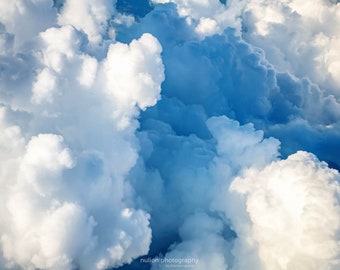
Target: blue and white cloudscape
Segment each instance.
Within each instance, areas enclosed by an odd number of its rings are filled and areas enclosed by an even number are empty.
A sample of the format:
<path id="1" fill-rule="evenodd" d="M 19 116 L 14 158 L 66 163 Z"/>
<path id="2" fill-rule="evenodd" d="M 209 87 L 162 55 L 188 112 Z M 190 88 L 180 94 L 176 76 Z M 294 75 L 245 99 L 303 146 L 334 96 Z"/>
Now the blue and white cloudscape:
<path id="1" fill-rule="evenodd" d="M 340 2 L 329 0 L 302 1 L 298 0 L 113 0 L 0 0 L 0 269 L 26 270 L 104 270 L 108 269 L 131 270 L 191 269 L 198 270 L 335 270 L 340 268 Z"/>

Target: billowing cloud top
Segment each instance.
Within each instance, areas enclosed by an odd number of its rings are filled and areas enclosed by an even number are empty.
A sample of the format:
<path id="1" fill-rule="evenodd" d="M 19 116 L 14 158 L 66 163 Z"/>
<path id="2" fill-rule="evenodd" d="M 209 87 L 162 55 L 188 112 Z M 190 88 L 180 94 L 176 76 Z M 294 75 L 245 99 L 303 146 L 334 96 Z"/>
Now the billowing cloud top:
<path id="1" fill-rule="evenodd" d="M 16 0 L 0 2 L 0 269 L 89 269 L 191 269 L 242 270 L 339 269 L 340 265 L 340 110 L 340 64 L 339 40 L 340 3 L 322 0 L 307 4 L 300 1 L 254 1 L 160 0 L 148 1 L 116 0 L 85 1 L 65 0 Z"/>

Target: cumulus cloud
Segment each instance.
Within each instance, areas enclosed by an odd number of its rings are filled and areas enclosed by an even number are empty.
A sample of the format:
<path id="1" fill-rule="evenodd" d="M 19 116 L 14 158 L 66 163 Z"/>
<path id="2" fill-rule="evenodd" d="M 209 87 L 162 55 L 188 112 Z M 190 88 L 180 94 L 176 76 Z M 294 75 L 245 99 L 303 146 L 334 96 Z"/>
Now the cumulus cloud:
<path id="1" fill-rule="evenodd" d="M 160 45 L 157 40 L 151 34 L 145 34 L 137 41 L 132 41 L 130 45 L 119 43 L 110 46 L 108 51 L 107 58 L 104 64 L 103 69 L 106 85 L 106 92 L 109 98 L 113 101 L 118 108 L 114 114 L 125 114 L 120 117 L 130 119 L 132 115 L 125 115 L 130 107 L 136 106 L 144 111 L 147 107 L 155 104 L 160 97 L 160 85 L 164 78 L 164 74 L 162 62 L 160 55 L 162 50 Z"/>
<path id="2" fill-rule="evenodd" d="M 281 71 L 288 71 L 301 76 L 306 76 L 325 87 L 329 88 L 338 95 L 336 90 L 339 86 L 339 75 L 337 67 L 339 64 L 339 56 L 337 48 L 339 42 L 339 38 L 337 25 L 339 25 L 339 5 L 330 1 L 319 0 L 310 5 L 305 4 L 300 1 L 281 1 L 277 2 L 263 1 L 250 1 L 244 11 L 244 28 L 247 29 L 244 35 L 245 39 L 264 49 L 269 60 Z"/>
<path id="3" fill-rule="evenodd" d="M 188 25 L 193 26 L 197 34 L 202 38 L 210 35 L 222 33 L 225 28 L 230 27 L 237 29 L 238 33 L 241 29 L 240 21 L 238 18 L 244 5 L 244 1 L 231 1 L 224 4 L 218 0 L 211 1 L 203 0 L 188 1 L 178 0 L 154 0 L 151 2 L 158 3 L 175 3 L 179 15 L 185 18 Z"/>
<path id="4" fill-rule="evenodd" d="M 77 1 L 71 0 L 45 1 L 20 0 L 0 4 L 0 198 L 0 268 L 11 269 L 166 269 L 170 266 L 221 269 L 339 269 L 339 172 L 329 167 L 339 168 L 340 120 L 337 87 L 337 28 L 328 25 L 337 25 L 338 4 L 331 1 L 319 1 L 307 6 L 299 1 L 209 1 L 155 0 L 151 2 L 126 0 Z"/>
<path id="5" fill-rule="evenodd" d="M 17 0 L 8 2 L 8 1 L 0 3 L 0 20 L 6 27 L 7 31 L 11 34 L 15 35 L 15 48 L 19 48 L 36 36 L 39 32 L 44 30 L 48 28 L 55 23 L 57 12 L 56 14 L 56 10 L 52 9 L 53 1 L 49 0 L 48 1 L 38 0 L 39 1 L 31 0 Z M 21 26 L 25 25 L 25 27 Z"/>
<path id="6" fill-rule="evenodd" d="M 170 250 L 163 259 L 163 263 L 162 261 L 153 264 L 151 269 L 167 269 L 170 267 L 183 268 L 192 268 L 200 270 L 206 269 L 212 267 L 215 269 L 228 269 L 228 264 L 225 257 L 228 254 L 230 247 L 225 239 L 221 235 L 223 228 L 223 223 L 218 219 L 213 218 L 204 213 L 197 213 L 189 216 L 179 230 L 179 234 L 182 240 L 182 242 L 171 247 Z"/>
<path id="7" fill-rule="evenodd" d="M 340 196 L 339 175 L 338 171 L 329 169 L 325 163 L 319 161 L 314 155 L 304 152 L 298 152 L 284 160 L 272 163 L 262 170 L 252 169 L 247 170 L 242 176 L 235 179 L 230 186 L 230 192 L 235 193 L 241 204 L 239 210 L 244 211 L 243 215 L 234 213 L 231 217 L 234 228 L 239 236 L 236 241 L 234 252 L 238 257 L 234 269 L 242 269 L 252 267 L 252 261 L 245 258 L 244 253 L 256 250 L 261 267 L 257 269 L 335 269 L 339 267 L 339 236 L 340 224 L 339 220 L 340 210 Z"/>
<path id="8" fill-rule="evenodd" d="M 111 0 L 103 0 L 94 2 L 89 0 L 90 1 L 84 1 L 80 6 L 78 1 L 72 0 L 67 0 L 62 5 L 60 14 L 58 16 L 58 23 L 61 25 L 71 25 L 85 33 L 91 43 L 97 44 L 101 42 L 106 31 L 108 22 L 113 13 L 114 9 L 115 1 Z"/>
<path id="9" fill-rule="evenodd" d="M 291 154 L 300 149 L 312 151 L 319 155 L 321 159 L 334 162 L 336 157 L 331 158 L 327 153 L 330 149 L 338 147 L 333 138 L 337 136 L 337 124 L 339 120 L 339 103 L 330 88 L 325 88 L 311 79 L 278 70 L 277 65 L 267 60 L 267 51 L 249 44 L 231 28 L 227 28 L 221 35 L 208 36 L 203 40 L 199 40 L 191 27 L 187 24 L 186 19 L 179 16 L 175 7 L 171 5 L 159 5 L 137 25 L 133 27 L 133 32 L 139 35 L 144 28 L 152 25 L 150 32 L 159 39 L 163 47 L 163 60 L 166 67 L 166 76 L 162 92 L 164 97 L 170 97 L 162 100 L 156 107 L 149 110 L 147 116 L 157 117 L 172 125 L 177 133 L 184 134 L 194 133 L 206 136 L 206 130 L 203 123 L 207 117 L 217 115 L 225 115 L 237 119 L 242 123 L 253 122 L 256 128 L 265 130 L 268 136 L 275 136 L 285 145 L 284 154 Z M 287 136 L 286 128 L 299 121 L 305 121 L 307 127 L 304 132 L 317 134 L 318 139 L 311 141 L 306 139 L 305 133 L 299 132 L 290 129 L 291 136 Z M 180 107 L 185 108 L 185 104 L 190 105 L 185 109 L 192 112 L 196 128 L 187 121 L 177 121 L 173 119 L 188 119 L 188 113 L 183 113 L 183 117 L 178 117 L 183 111 Z M 175 106 L 176 112 L 173 117 L 166 116 L 162 111 L 170 106 Z M 303 58 L 294 57 L 295 62 L 304 63 Z M 162 31 L 163 27 L 168 28 L 167 32 Z M 300 143 L 294 143 L 292 137 Z M 328 141 L 327 148 L 322 147 Z M 179 80 L 179 73 L 184 75 Z M 290 140 L 288 149 L 286 141 Z M 242 35 L 246 35 L 244 28 Z M 171 27 L 176 24 L 176 28 Z M 332 147 L 328 146 L 335 143 Z"/>
<path id="10" fill-rule="evenodd" d="M 228 220 L 223 214 L 225 210 L 224 192 L 234 176 L 249 166 L 255 165 L 260 168 L 269 162 L 277 158 L 279 142 L 272 138 L 263 138 L 263 133 L 255 131 L 251 124 L 242 126 L 237 122 L 225 117 L 214 117 L 207 120 L 207 127 L 211 133 L 213 139 L 206 141 L 193 135 L 187 137 L 176 135 L 171 129 L 164 127 L 162 128 L 155 123 L 148 127 L 147 137 L 142 138 L 143 145 L 147 145 L 146 140 L 153 142 L 153 149 L 142 149 L 144 161 L 148 169 L 146 175 L 139 178 L 138 182 L 132 182 L 136 191 L 143 199 L 144 207 L 150 210 L 154 241 L 153 246 L 157 251 L 169 247 L 169 251 L 163 259 L 186 258 L 199 258 L 199 263 L 194 266 L 198 269 L 205 269 L 210 265 L 214 265 L 218 269 L 224 269 L 231 264 L 232 256 L 230 252 L 232 244 L 231 240 L 235 235 L 229 227 Z M 169 263 L 157 263 L 152 265 L 153 269 L 164 269 L 169 267 Z M 136 174 L 140 175 L 141 168 L 135 168 Z M 159 157 L 163 157 L 160 161 Z"/>
<path id="11" fill-rule="evenodd" d="M 99 42 L 106 27 L 100 28 L 97 24 L 104 24 L 108 18 L 100 15 L 101 7 L 91 3 L 94 8 L 95 18 L 100 18 L 90 27 L 76 24 L 82 22 L 80 15 L 78 22 L 66 21 L 65 17 L 73 6 L 71 2 L 65 1 L 59 20 L 63 19 L 63 25 L 50 24 L 47 28 L 32 29 L 31 50 L 22 50 L 21 55 L 11 54 L 1 57 L 2 74 L 1 107 L 1 216 L 1 235 L 2 267 L 29 269 L 105 269 L 127 263 L 133 259 L 148 252 L 151 240 L 150 217 L 145 211 L 135 208 L 133 198 L 130 198 L 131 188 L 125 177 L 137 159 L 138 141 L 134 134 L 138 124 L 135 119 L 141 110 L 153 105 L 160 97 L 160 84 L 164 78 L 162 61 L 160 57 L 161 47 L 156 38 L 147 33 L 129 44 L 114 43 L 105 45 L 101 50 L 106 53 L 102 58 L 90 54 L 86 47 L 87 37 L 94 43 Z M 13 37 L 18 41 L 22 35 L 21 31 L 6 32 L 12 29 L 10 21 L 2 19 L 2 44 L 10 53 Z M 38 10 L 46 4 L 36 5 Z M 56 13 L 51 5 L 49 12 Z M 121 63 L 125 63 L 125 68 L 119 68 Z M 18 91 L 12 91 L 14 84 Z M 129 83 L 139 88 L 130 87 Z M 84 10 L 88 10 L 84 3 Z"/>
<path id="12" fill-rule="evenodd" d="M 37 77 L 36 81 L 34 82 L 32 91 L 33 92 L 32 101 L 32 102 L 36 103 L 40 103 L 44 101 L 51 102 L 52 102 L 54 92 L 56 91 L 56 77 L 47 69 L 43 69 L 39 74 Z"/>

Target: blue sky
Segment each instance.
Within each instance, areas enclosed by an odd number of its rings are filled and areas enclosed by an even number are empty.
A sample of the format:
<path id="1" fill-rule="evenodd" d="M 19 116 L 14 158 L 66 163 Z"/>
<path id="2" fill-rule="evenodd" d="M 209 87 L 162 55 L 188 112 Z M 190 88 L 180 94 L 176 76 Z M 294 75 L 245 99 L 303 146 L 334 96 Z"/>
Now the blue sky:
<path id="1" fill-rule="evenodd" d="M 331 1 L 318 0 L 307 4 L 300 1 L 251 1 L 164 0 L 144 1 L 118 0 L 81 1 L 71 0 L 50 1 L 16 0 L 0 4 L 0 269 L 169 269 L 269 269 L 338 269 L 340 258 L 340 178 L 339 174 L 340 162 L 340 52 L 340 5 Z"/>

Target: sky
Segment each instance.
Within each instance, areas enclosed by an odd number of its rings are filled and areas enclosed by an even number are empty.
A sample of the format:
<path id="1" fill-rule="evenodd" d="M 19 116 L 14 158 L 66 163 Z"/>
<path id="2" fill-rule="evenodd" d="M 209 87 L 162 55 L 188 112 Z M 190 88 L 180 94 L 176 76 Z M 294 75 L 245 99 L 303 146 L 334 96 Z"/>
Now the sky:
<path id="1" fill-rule="evenodd" d="M 0 1 L 0 268 L 15 270 L 25 269 L 68 270 L 160 270 L 164 269 L 269 270 L 335 270 L 340 268 L 340 25 L 340 2 L 332 0 L 315 0 L 311 3 L 299 0 L 190 0 L 16 0 Z"/>

